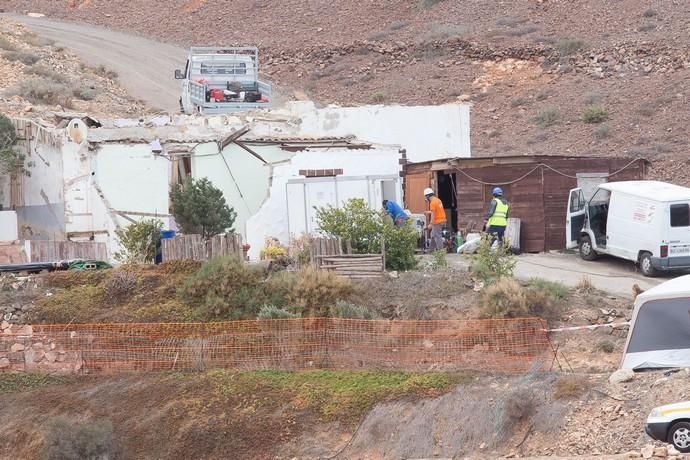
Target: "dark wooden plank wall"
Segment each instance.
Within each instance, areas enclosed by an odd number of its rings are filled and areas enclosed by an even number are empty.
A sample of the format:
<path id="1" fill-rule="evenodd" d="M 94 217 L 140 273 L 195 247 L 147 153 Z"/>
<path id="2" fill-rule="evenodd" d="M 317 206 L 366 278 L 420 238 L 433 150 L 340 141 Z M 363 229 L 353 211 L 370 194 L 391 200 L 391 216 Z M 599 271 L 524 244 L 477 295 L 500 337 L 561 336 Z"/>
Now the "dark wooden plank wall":
<path id="1" fill-rule="evenodd" d="M 521 247 L 523 251 L 530 252 L 544 251 L 544 210 L 542 194 L 542 176 L 540 171 L 535 171 L 516 184 L 502 185 L 505 195 L 510 203 L 510 216 L 521 219 Z M 456 172 L 456 180 L 458 211 L 458 220 L 460 228 L 464 228 L 468 222 L 473 221 L 477 224 L 478 230 L 484 221 L 492 194 L 493 185 L 481 184 L 470 179 L 462 173 Z M 498 165 L 484 168 L 462 169 L 465 173 L 484 182 L 509 182 L 525 174 L 534 168 L 535 164 L 523 165 Z"/>
<path id="2" fill-rule="evenodd" d="M 497 164 L 485 167 L 461 168 L 465 173 L 484 182 L 496 183 L 513 181 L 532 170 L 540 161 L 571 177 L 567 177 L 545 168 L 540 168 L 516 183 L 502 186 L 511 205 L 510 216 L 521 219 L 521 247 L 524 252 L 539 252 L 565 248 L 565 229 L 566 209 L 569 190 L 577 186 L 576 173 L 612 173 L 629 164 L 631 160 L 624 158 L 592 158 L 552 157 L 550 158 L 535 158 L 535 163 Z M 446 173 L 456 172 L 456 180 L 458 207 L 458 221 L 461 229 L 470 221 L 474 221 L 478 227 L 484 222 L 485 213 L 490 200 L 493 186 L 481 184 L 470 179 L 457 170 L 447 170 Z M 609 181 L 634 180 L 643 179 L 645 174 L 644 160 L 640 160 L 623 171 L 609 178 Z M 414 165 L 413 172 L 418 173 L 423 170 L 423 164 Z"/>

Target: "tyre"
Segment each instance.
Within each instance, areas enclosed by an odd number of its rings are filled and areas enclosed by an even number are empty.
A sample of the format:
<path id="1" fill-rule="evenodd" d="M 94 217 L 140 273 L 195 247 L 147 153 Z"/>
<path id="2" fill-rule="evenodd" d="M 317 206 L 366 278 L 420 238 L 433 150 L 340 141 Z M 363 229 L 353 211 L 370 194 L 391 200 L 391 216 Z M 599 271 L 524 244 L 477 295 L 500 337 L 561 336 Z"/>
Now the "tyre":
<path id="1" fill-rule="evenodd" d="M 678 422 L 672 426 L 669 432 L 668 437 L 668 442 L 672 444 L 675 448 L 677 450 L 683 453 L 690 453 L 690 422 Z"/>
<path id="2" fill-rule="evenodd" d="M 579 254 L 583 260 L 591 261 L 597 259 L 597 254 L 594 249 L 590 237 L 587 235 L 582 235 L 579 246 Z"/>
<path id="3" fill-rule="evenodd" d="M 647 252 L 640 253 L 639 263 L 642 274 L 648 277 L 652 277 L 657 276 L 658 272 L 652 264 L 652 257 L 651 253 Z"/>

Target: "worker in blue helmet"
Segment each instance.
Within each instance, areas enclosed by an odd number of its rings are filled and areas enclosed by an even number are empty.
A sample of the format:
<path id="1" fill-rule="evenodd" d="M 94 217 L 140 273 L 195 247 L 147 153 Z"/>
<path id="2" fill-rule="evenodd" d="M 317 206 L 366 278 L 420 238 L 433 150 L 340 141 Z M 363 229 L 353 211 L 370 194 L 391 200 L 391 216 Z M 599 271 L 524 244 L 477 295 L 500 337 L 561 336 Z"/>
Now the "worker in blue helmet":
<path id="1" fill-rule="evenodd" d="M 497 239 L 502 245 L 507 224 L 509 208 L 509 204 L 503 195 L 503 190 L 499 187 L 495 187 L 492 192 L 493 197 L 490 203 L 489 209 L 487 213 L 487 221 L 485 225 L 486 230 L 492 237 L 492 244 Z"/>

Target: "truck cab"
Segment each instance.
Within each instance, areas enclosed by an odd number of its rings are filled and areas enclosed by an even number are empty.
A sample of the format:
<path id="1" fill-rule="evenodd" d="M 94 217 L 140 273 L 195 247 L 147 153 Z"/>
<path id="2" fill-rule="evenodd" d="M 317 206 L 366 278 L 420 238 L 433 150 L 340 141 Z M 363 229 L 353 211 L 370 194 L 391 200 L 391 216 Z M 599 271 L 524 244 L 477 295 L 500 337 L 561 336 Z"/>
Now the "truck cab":
<path id="1" fill-rule="evenodd" d="M 570 249 L 579 248 L 579 255 L 586 260 L 595 260 L 601 253 L 636 262 L 645 276 L 653 276 L 663 271 L 690 269 L 690 188 L 654 181 L 626 181 L 601 184 L 597 187 L 589 200 L 585 199 L 582 189 L 578 188 L 570 191 L 566 223 L 566 247 Z"/>
<path id="2" fill-rule="evenodd" d="M 188 114 L 195 113 L 210 114 L 225 113 L 258 108 L 266 108 L 270 106 L 271 84 L 259 80 L 258 49 L 251 47 L 235 47 L 231 48 L 211 47 L 194 47 L 190 49 L 184 70 L 176 70 L 175 78 L 183 81 L 180 102 L 181 111 Z"/>

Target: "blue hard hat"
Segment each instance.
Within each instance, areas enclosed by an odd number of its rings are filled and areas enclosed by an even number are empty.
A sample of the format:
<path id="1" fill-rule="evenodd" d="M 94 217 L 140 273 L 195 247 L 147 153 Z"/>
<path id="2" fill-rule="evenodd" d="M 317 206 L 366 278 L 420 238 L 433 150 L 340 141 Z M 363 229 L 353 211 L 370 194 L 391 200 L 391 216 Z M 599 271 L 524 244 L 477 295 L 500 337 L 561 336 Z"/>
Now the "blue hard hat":
<path id="1" fill-rule="evenodd" d="M 503 190 L 499 187 L 495 187 L 492 192 L 492 193 L 494 196 L 498 196 L 503 195 Z"/>

